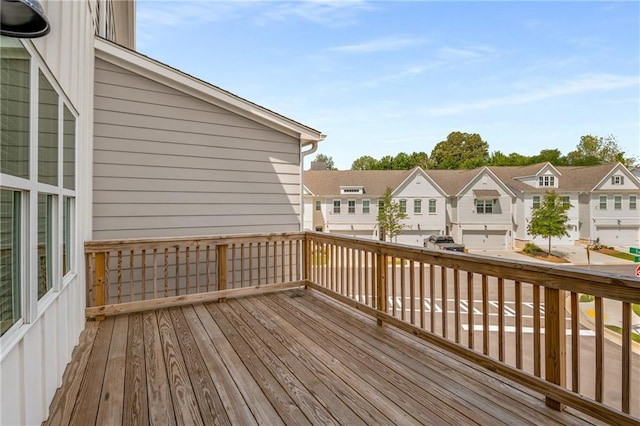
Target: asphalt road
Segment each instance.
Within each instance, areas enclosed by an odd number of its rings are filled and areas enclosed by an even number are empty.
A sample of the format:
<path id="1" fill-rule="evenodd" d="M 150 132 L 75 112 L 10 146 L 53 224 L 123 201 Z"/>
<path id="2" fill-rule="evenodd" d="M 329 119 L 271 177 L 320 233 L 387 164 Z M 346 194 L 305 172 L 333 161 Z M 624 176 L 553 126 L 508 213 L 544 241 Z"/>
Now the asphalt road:
<path id="1" fill-rule="evenodd" d="M 503 343 L 504 351 L 504 361 L 511 365 L 516 366 L 516 320 L 515 285 L 513 281 L 504 280 L 504 302 L 501 309 L 499 301 L 499 285 L 497 279 L 490 277 L 486 283 L 487 302 L 482 301 L 483 288 L 482 277 L 474 273 L 471 296 L 467 289 L 467 273 L 460 272 L 459 298 L 456 307 L 453 271 L 448 269 L 443 279 L 440 267 L 434 267 L 433 279 L 434 295 L 430 296 L 429 266 L 424 267 L 424 301 L 420 296 L 419 271 L 416 267 L 413 299 L 409 287 L 410 274 L 406 266 L 404 278 L 399 264 L 395 268 L 389 267 L 388 278 L 391 283 L 395 274 L 395 286 L 391 284 L 387 302 L 390 313 L 453 340 L 458 329 L 459 343 L 469 348 L 469 340 L 473 340 L 472 346 L 476 351 L 484 352 L 483 332 L 486 318 L 488 330 L 488 354 L 498 360 L 500 347 L 499 324 L 501 311 L 505 330 Z M 604 386 L 604 403 L 619 408 L 621 399 L 621 347 L 616 341 L 606 338 L 604 344 L 605 359 Z M 534 361 L 537 357 L 534 350 L 534 291 L 532 285 L 523 284 L 521 312 L 522 318 L 522 352 L 523 370 L 534 374 Z M 580 330 L 580 393 L 591 398 L 595 398 L 595 333 L 581 323 Z M 631 415 L 640 416 L 640 380 L 640 354 L 635 351 L 632 355 L 632 392 Z M 635 264 L 623 265 L 605 265 L 591 266 L 592 270 L 635 276 Z M 567 386 L 571 387 L 571 319 L 567 313 Z M 540 337 L 540 373 L 544 377 L 544 333 Z M 544 329 L 544 300 L 540 305 L 540 324 Z M 455 321 L 457 311 L 459 316 L 459 328 Z M 540 293 L 543 300 L 544 291 L 541 287 Z M 486 308 L 487 316 L 482 315 Z"/>

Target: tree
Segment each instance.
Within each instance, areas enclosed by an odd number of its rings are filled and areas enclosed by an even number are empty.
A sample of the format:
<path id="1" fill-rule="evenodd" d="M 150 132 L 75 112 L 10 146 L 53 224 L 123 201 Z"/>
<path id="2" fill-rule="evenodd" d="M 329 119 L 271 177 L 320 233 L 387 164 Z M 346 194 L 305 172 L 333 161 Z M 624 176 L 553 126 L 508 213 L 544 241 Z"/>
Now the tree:
<path id="1" fill-rule="evenodd" d="M 616 138 L 612 134 L 606 137 L 602 137 L 590 135 L 586 135 L 581 137 L 580 141 L 576 147 L 576 150 L 570 152 L 567 156 L 567 161 L 569 165 L 578 166 L 585 166 L 610 163 L 615 162 L 620 162 L 628 167 L 632 167 L 637 160 L 633 157 L 625 157 L 625 153 L 619 146 Z"/>
<path id="2" fill-rule="evenodd" d="M 531 219 L 527 227 L 527 232 L 534 237 L 541 236 L 548 239 L 548 254 L 551 255 L 551 238 L 556 237 L 569 236 L 567 229 L 568 216 L 566 212 L 572 205 L 565 202 L 553 191 L 548 191 L 538 207 L 533 208 Z"/>
<path id="3" fill-rule="evenodd" d="M 327 168 L 327 170 L 337 170 L 337 168 L 336 168 L 333 160 L 332 157 L 319 153 L 315 156 L 314 162 L 318 162 L 325 163 Z"/>
<path id="4" fill-rule="evenodd" d="M 528 164 L 532 164 L 548 162 L 555 166 L 562 166 L 567 165 L 567 161 L 566 157 L 562 155 L 561 151 L 557 149 L 542 149 L 538 155 L 531 157 L 531 162 Z"/>
<path id="5" fill-rule="evenodd" d="M 387 188 L 381 200 L 379 200 L 379 204 L 377 220 L 381 240 L 385 240 L 387 238 L 391 241 L 398 235 L 405 226 L 400 221 L 407 218 L 407 213 L 402 211 L 399 203 L 393 200 L 391 195 L 392 191 L 392 188 Z"/>
<path id="6" fill-rule="evenodd" d="M 487 142 L 483 141 L 479 134 L 473 134 L 458 132 L 452 132 L 447 137 L 447 139 L 436 144 L 431 153 L 430 158 L 433 169 L 447 169 L 474 168 L 486 164 L 489 154 L 488 150 L 489 146 Z"/>
<path id="7" fill-rule="evenodd" d="M 378 170 L 378 160 L 370 156 L 366 155 L 360 157 L 353 161 L 351 168 L 351 170 Z"/>

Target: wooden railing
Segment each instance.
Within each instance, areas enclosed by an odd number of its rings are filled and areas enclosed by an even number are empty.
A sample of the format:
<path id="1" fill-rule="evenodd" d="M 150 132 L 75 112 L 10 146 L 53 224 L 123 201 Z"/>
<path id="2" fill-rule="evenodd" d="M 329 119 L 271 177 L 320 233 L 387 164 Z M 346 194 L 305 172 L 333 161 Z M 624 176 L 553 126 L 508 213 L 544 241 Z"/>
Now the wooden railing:
<path id="1" fill-rule="evenodd" d="M 380 323 L 398 327 L 515 381 L 545 396 L 549 407 L 561 409 L 565 404 L 611 424 L 640 424 L 640 345 L 632 340 L 634 318 L 631 304 L 640 304 L 640 280 L 617 275 L 432 250 L 312 232 L 276 234 L 87 242 L 85 247 L 88 269 L 87 318 L 267 292 L 305 285 L 369 314 Z"/>
<path id="2" fill-rule="evenodd" d="M 301 250 L 304 233 L 208 237 L 92 241 L 85 243 L 88 273 L 86 317 L 108 315 L 185 304 L 265 291 L 266 286 L 269 292 L 279 288 L 289 288 L 301 285 L 300 269 Z"/>
<path id="3" fill-rule="evenodd" d="M 402 246 L 394 244 L 307 232 L 304 277 L 311 287 L 374 316 L 379 323 L 388 323 L 437 344 L 453 353 L 512 379 L 544 395 L 548 406 L 559 410 L 566 404 L 612 424 L 637 424 L 640 420 L 640 345 L 632 340 L 632 304 L 640 304 L 640 280 L 629 277 L 546 265 Z"/>

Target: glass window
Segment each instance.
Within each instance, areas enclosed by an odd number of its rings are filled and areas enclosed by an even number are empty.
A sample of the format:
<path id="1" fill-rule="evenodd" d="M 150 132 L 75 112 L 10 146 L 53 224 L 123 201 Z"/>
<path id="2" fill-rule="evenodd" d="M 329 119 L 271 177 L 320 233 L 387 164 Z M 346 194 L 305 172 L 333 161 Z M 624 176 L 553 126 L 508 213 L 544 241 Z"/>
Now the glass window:
<path id="1" fill-rule="evenodd" d="M 603 195 L 602 194 L 599 198 L 599 209 L 604 210 L 608 209 L 607 208 L 607 196 Z"/>
<path id="2" fill-rule="evenodd" d="M 72 256 L 71 247 L 72 247 L 74 215 L 73 208 L 73 199 L 70 197 L 64 197 L 63 202 L 63 236 L 62 265 L 63 271 L 62 275 L 64 276 L 72 270 Z"/>
<path id="3" fill-rule="evenodd" d="M 335 214 L 339 214 L 341 211 L 341 200 L 334 200 L 333 203 L 333 213 Z"/>
<path id="4" fill-rule="evenodd" d="M 402 213 L 406 213 L 407 209 L 406 208 L 406 200 L 400 200 L 399 204 L 400 208 L 400 212 Z"/>
<path id="5" fill-rule="evenodd" d="M 54 210 L 53 205 L 53 195 L 45 194 L 38 194 L 38 299 L 42 298 L 52 287 L 53 279 L 52 271 L 53 269 L 53 238 L 54 234 L 53 227 L 53 214 Z"/>
<path id="6" fill-rule="evenodd" d="M 420 214 L 422 213 L 421 202 L 423 200 L 417 199 L 415 200 L 414 201 L 414 214 Z"/>
<path id="7" fill-rule="evenodd" d="M 63 120 L 64 118 L 63 129 L 63 188 L 74 190 L 75 188 L 75 139 L 76 125 L 75 118 L 69 109 L 64 105 Z"/>
<path id="8" fill-rule="evenodd" d="M 437 202 L 435 199 L 431 199 L 430 201 L 429 199 L 429 213 L 432 214 L 436 213 L 437 211 Z"/>
<path id="9" fill-rule="evenodd" d="M 540 207 L 540 196 L 533 196 L 532 202 L 532 206 L 535 210 L 536 209 Z"/>
<path id="10" fill-rule="evenodd" d="M 611 180 L 613 185 L 623 185 L 624 183 L 624 176 L 619 175 L 615 175 L 614 177 L 613 175 Z"/>
<path id="11" fill-rule="evenodd" d="M 370 212 L 370 200 L 363 200 L 362 203 L 362 210 L 363 214 L 369 214 Z"/>
<path id="12" fill-rule="evenodd" d="M 614 198 L 614 208 L 615 210 L 619 210 L 622 209 L 622 196 L 620 195 L 615 195 Z"/>
<path id="13" fill-rule="evenodd" d="M 555 177 L 553 176 L 540 176 L 539 179 L 539 187 L 554 187 L 555 185 Z"/>
<path id="14" fill-rule="evenodd" d="M 629 198 L 629 208 L 630 210 L 634 210 L 637 209 L 637 196 L 633 195 L 630 195 Z"/>
<path id="15" fill-rule="evenodd" d="M 21 295 L 20 280 L 21 250 L 20 244 L 21 226 L 21 193 L 17 191 L 1 189 L 0 194 L 0 330 L 2 335 L 21 318 Z"/>
<path id="16" fill-rule="evenodd" d="M 319 200 L 315 201 L 315 209 L 316 211 L 320 211 L 321 209 L 321 202 L 322 201 Z"/>
<path id="17" fill-rule="evenodd" d="M 38 181 L 44 183 L 58 186 L 58 95 L 41 71 L 39 73 L 39 97 L 38 120 Z"/>
<path id="18" fill-rule="evenodd" d="M 27 52 L 17 39 L 0 37 L 0 172 L 23 178 L 29 178 L 29 154 L 30 102 L 30 59 Z"/>
<path id="19" fill-rule="evenodd" d="M 348 200 L 348 213 L 351 214 L 355 214 L 356 206 L 356 201 L 354 200 Z"/>
<path id="20" fill-rule="evenodd" d="M 479 214 L 491 214 L 492 212 L 493 201 L 491 200 L 476 200 L 476 212 Z"/>
<path id="21" fill-rule="evenodd" d="M 570 201 L 570 197 L 568 196 L 561 196 L 560 199 L 561 202 L 563 207 L 565 208 L 569 208 L 571 206 Z"/>

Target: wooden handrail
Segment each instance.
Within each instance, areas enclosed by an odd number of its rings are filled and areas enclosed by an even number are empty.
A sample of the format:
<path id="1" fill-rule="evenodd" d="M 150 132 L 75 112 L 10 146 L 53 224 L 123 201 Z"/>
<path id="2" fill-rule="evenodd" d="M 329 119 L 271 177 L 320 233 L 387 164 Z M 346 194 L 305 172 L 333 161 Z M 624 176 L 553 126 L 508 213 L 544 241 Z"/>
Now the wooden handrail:
<path id="1" fill-rule="evenodd" d="M 635 343 L 631 341 L 632 303 L 640 304 L 640 280 L 627 276 L 524 261 L 520 262 L 483 256 L 447 252 L 313 232 L 284 233 L 90 241 L 85 243 L 88 275 L 88 315 L 93 317 L 194 301 L 222 300 L 229 295 L 244 295 L 301 285 L 318 290 L 373 316 L 379 324 L 386 323 L 411 332 L 545 395 L 548 407 L 560 410 L 566 403 L 601 420 L 632 424 L 636 419 L 628 414 L 634 403 L 630 392 L 635 391 L 630 371 Z M 621 362 L 622 366 L 620 411 L 602 404 L 605 393 L 603 375 L 605 330 L 603 303 L 604 299 L 622 302 Z M 580 362 L 580 294 L 594 299 L 595 364 L 594 400 L 583 396 L 579 378 Z M 504 312 L 511 294 L 514 302 L 515 345 L 506 345 Z M 531 309 L 532 335 L 524 336 L 523 309 Z M 571 321 L 571 355 L 567 354 L 567 321 Z M 532 356 L 524 360 L 522 355 L 527 341 L 533 346 Z M 454 297 L 455 318 L 449 319 L 449 297 Z M 488 311 L 493 305 L 499 310 L 497 321 L 492 321 Z M 571 390 L 566 383 L 568 361 L 572 372 Z M 497 339 L 489 338 L 489 328 L 497 328 Z M 468 329 L 463 333 L 461 316 L 466 319 Z M 497 294 L 497 302 L 489 302 L 489 294 Z M 397 298 L 404 304 L 396 310 Z M 453 295 L 447 292 L 453 284 Z"/>

